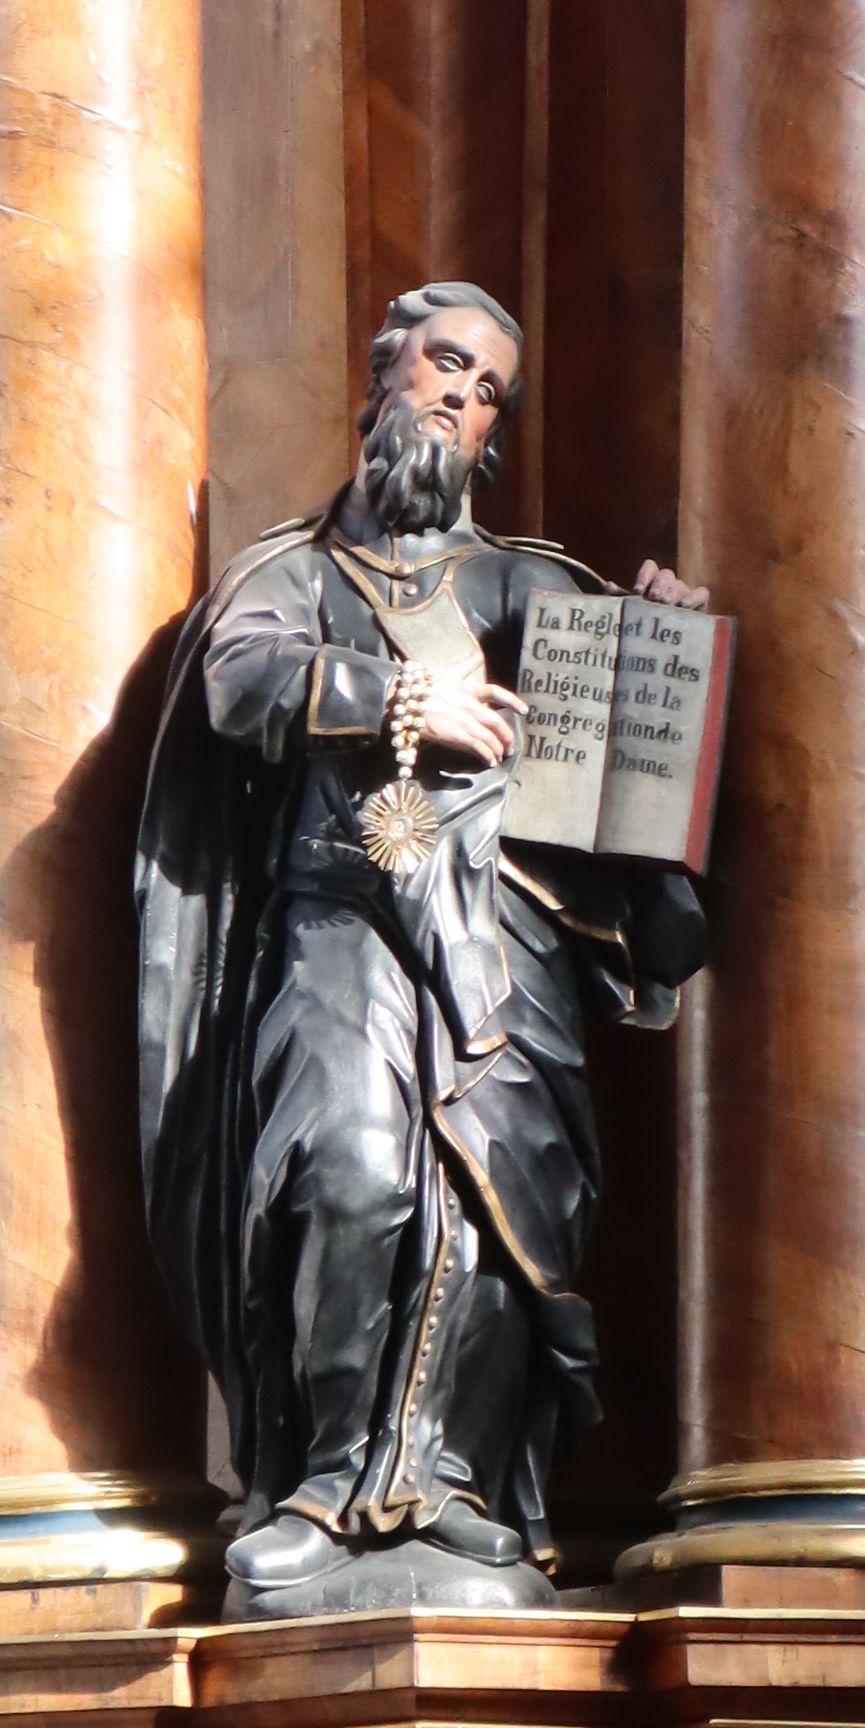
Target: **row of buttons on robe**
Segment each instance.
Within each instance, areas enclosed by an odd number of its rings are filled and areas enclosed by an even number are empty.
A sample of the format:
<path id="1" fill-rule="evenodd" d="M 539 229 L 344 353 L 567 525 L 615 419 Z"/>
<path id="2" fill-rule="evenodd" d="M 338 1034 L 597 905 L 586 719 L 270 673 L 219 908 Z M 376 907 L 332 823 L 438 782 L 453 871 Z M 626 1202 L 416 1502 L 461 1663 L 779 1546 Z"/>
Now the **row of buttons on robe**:
<path id="1" fill-rule="evenodd" d="M 421 1357 L 426 1360 L 431 1355 L 433 1346 L 432 1337 L 439 1325 L 439 1317 L 432 1313 L 428 1319 L 425 1337 L 421 1349 Z M 408 1465 L 403 1478 L 408 1485 L 413 1485 L 415 1481 L 414 1471 L 418 1468 L 418 1456 L 409 1456 Z M 444 1301 L 446 1294 L 445 1285 L 439 1284 L 433 1292 L 433 1305 L 439 1304 Z M 452 1256 L 448 1255 L 443 1264 L 442 1272 L 445 1277 L 453 1271 L 455 1262 Z M 428 1377 L 426 1369 L 421 1369 L 416 1377 L 418 1386 L 427 1385 Z M 409 1408 L 409 1418 L 415 1417 L 418 1413 L 419 1403 L 414 1399 Z M 410 1431 L 407 1437 L 410 1452 L 416 1443 L 416 1434 Z M 457 1230 L 450 1229 L 450 1240 L 455 1245 L 460 1237 Z M 449 1210 L 454 1211 L 456 1207 L 456 1202 L 453 1196 L 449 1196 L 447 1202 Z"/>

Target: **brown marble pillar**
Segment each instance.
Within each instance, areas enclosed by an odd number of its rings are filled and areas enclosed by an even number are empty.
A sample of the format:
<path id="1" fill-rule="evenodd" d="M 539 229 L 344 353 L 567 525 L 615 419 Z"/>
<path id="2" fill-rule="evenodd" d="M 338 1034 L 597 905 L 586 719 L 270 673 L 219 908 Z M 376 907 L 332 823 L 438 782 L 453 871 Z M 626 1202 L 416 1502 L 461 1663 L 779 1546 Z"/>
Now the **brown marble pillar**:
<path id="1" fill-rule="evenodd" d="M 689 0 L 688 17 L 686 247 L 681 566 L 686 578 L 711 584 L 715 608 L 739 617 L 740 650 L 710 903 L 715 961 L 692 999 L 684 1037 L 680 1317 L 680 1474 L 671 1495 L 680 1535 L 629 1557 L 628 1565 L 668 1566 L 706 1560 L 865 1560 L 865 1082 L 861 1054 L 865 1015 L 865 628 L 865 16 L 854 0 Z"/>
<path id="2" fill-rule="evenodd" d="M 171 1573 L 189 1554 L 174 1514 L 198 1468 L 201 1430 L 199 1378 L 177 1341 L 144 1239 L 138 1171 L 135 1095 L 135 935 L 129 876 L 143 770 L 166 651 L 153 632 L 190 599 L 205 439 L 199 121 L 199 6 L 191 0 L 10 0 L 0 9 L 3 75 L 0 85 L 0 336 L 2 535 L 0 542 L 0 1165 L 0 1582 Z"/>

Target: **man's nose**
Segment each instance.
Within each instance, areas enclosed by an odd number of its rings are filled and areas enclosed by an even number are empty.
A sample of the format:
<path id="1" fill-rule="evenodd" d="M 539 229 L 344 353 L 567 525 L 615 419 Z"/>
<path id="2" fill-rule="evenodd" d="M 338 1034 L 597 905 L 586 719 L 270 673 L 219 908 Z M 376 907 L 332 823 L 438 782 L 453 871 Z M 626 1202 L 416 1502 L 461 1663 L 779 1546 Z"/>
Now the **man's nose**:
<path id="1" fill-rule="evenodd" d="M 450 383 L 442 398 L 443 405 L 453 409 L 462 409 L 465 405 L 467 385 L 465 381 L 459 386 Z"/>

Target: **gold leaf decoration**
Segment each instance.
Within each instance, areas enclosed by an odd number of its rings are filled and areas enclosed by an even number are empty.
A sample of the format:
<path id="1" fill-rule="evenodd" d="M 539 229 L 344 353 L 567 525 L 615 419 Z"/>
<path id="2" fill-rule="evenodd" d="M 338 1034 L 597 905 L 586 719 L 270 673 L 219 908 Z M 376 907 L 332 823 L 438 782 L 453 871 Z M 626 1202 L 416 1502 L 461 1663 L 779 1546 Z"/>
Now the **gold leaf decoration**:
<path id="1" fill-rule="evenodd" d="M 438 826 L 433 810 L 418 786 L 412 781 L 391 782 L 368 800 L 361 814 L 361 829 L 363 845 L 368 855 L 380 869 L 408 875 L 428 858 L 433 848 Z"/>

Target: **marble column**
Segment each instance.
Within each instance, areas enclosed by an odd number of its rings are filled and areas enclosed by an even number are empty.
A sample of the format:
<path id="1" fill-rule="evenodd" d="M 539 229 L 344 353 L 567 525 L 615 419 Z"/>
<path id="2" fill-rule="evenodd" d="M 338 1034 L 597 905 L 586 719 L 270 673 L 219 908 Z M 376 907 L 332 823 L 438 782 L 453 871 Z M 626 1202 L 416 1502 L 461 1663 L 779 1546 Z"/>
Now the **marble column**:
<path id="1" fill-rule="evenodd" d="M 723 1561 L 865 1563 L 865 1086 L 861 1053 L 865 1014 L 865 18 L 857 0 L 690 0 L 688 23 L 685 326 L 680 563 L 686 578 L 711 584 L 715 609 L 739 618 L 740 647 L 710 900 L 714 959 L 692 997 L 683 1035 L 679 1475 L 668 1498 L 679 1534 L 630 1553 L 624 1571 Z"/>
<path id="2" fill-rule="evenodd" d="M 0 84 L 0 350 L 2 510 L 0 644 L 0 1312 L 0 1584 L 172 1575 L 193 1555 L 188 1528 L 202 1448 L 200 1376 L 178 1339 L 149 1259 L 142 1220 L 135 1105 L 135 931 L 129 881 L 137 813 L 170 631 L 159 627 L 186 605 L 194 582 L 205 446 L 198 0 L 7 0 L 0 11 L 3 75 Z"/>

